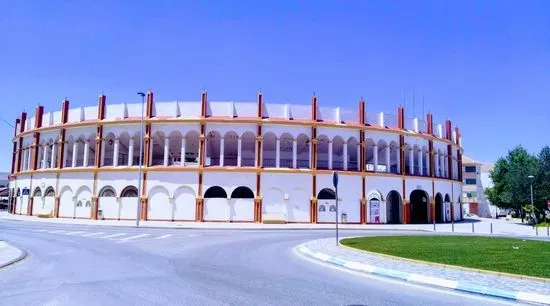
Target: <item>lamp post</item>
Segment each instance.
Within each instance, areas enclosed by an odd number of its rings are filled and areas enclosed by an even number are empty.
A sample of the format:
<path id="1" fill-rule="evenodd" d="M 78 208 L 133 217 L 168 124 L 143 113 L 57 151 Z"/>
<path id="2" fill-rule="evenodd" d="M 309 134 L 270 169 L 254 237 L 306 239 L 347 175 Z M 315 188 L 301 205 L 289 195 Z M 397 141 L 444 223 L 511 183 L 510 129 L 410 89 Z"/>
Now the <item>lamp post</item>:
<path id="1" fill-rule="evenodd" d="M 532 183 L 534 178 L 534 176 L 533 175 L 529 175 L 528 177 L 530 180 L 530 190 L 531 202 L 532 218 L 534 218 L 533 228 L 534 227 L 536 226 L 536 220 L 534 208 L 533 191 Z"/>
<path id="2" fill-rule="evenodd" d="M 136 93 L 142 98 L 141 105 L 141 109 L 140 132 L 140 139 L 138 169 L 138 193 L 137 197 L 138 201 L 137 206 L 136 223 L 136 227 L 140 227 L 139 226 L 141 207 L 141 190 L 142 182 L 141 184 L 142 178 L 142 164 L 143 146 L 144 136 L 143 138 L 144 130 L 143 132 L 144 126 L 143 124 L 144 120 L 144 111 L 145 93 L 141 92 Z M 133 151 L 132 153 L 132 159 L 133 157 Z"/>

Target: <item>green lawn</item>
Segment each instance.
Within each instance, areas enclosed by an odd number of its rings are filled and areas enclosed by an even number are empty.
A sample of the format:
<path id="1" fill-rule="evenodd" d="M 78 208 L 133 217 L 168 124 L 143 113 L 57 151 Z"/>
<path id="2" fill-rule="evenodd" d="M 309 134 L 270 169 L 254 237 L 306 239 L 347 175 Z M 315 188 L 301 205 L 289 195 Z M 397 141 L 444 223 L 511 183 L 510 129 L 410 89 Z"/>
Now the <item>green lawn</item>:
<path id="1" fill-rule="evenodd" d="M 550 278 L 550 242 L 503 238 L 463 236 L 384 236 L 380 237 L 366 237 L 342 239 L 341 244 L 363 250 L 412 259 L 458 266 L 539 277 Z"/>

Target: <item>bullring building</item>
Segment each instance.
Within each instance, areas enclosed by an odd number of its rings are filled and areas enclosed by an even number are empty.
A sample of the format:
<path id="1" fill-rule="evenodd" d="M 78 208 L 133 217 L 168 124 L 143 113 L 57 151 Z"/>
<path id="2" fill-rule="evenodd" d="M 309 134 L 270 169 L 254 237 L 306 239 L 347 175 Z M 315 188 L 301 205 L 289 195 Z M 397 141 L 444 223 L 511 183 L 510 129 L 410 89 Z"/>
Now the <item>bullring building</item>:
<path id="1" fill-rule="evenodd" d="M 317 97 L 312 97 L 310 105 L 265 103 L 261 92 L 253 102 L 222 102 L 208 101 L 207 92 L 202 92 L 200 101 L 155 102 L 153 93 L 148 92 L 144 103 L 107 103 L 104 94 L 99 97 L 97 105 L 71 108 L 67 99 L 62 102 L 61 109 L 45 112 L 42 106 L 37 107 L 34 114 L 22 113 L 15 123 L 10 188 L 12 213 L 27 215 L 47 215 L 51 217 L 123 220 L 148 220 L 214 222 L 335 223 L 335 195 L 331 177 L 333 171 L 339 172 L 339 221 L 346 223 L 417 223 L 446 222 L 462 219 L 461 135 L 458 128 L 453 129 L 450 121 L 435 125 L 431 113 L 424 118 L 407 118 L 402 107 L 397 108 L 397 114 L 376 113 L 367 108 L 362 99 L 356 109 L 320 106 Z"/>

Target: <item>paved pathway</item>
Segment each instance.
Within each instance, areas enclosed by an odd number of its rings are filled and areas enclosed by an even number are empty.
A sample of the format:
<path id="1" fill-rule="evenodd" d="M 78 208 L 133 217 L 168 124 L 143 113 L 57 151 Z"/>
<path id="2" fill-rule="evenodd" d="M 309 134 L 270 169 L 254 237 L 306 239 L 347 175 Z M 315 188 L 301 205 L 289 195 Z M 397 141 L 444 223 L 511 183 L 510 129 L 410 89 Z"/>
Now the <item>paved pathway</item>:
<path id="1" fill-rule="evenodd" d="M 21 259 L 25 256 L 25 252 L 3 241 L 0 241 L 0 268 L 2 268 L 16 262 Z"/>
<path id="2" fill-rule="evenodd" d="M 519 236 L 526 237 L 530 236 L 550 239 L 550 232 L 547 233 L 546 228 L 541 228 L 538 233 L 530 226 L 517 224 L 513 222 L 502 220 L 480 218 L 478 219 L 468 219 L 462 222 L 458 222 L 453 225 L 448 223 L 435 225 L 435 231 L 440 232 L 471 233 L 473 232 L 483 234 L 498 234 L 510 236 Z M 282 229 L 286 230 L 291 229 L 334 229 L 335 224 L 278 224 L 211 222 L 179 222 L 157 221 L 140 221 L 140 227 L 163 228 L 211 229 Z M 36 223 L 51 223 L 73 225 L 98 225 L 124 227 L 135 227 L 136 222 L 132 221 L 71 219 L 47 218 L 40 218 L 29 216 L 13 215 L 6 212 L 0 212 L 0 219 L 24 221 L 32 221 Z M 427 231 L 434 232 L 434 224 L 368 224 L 364 225 L 358 224 L 340 224 L 341 229 L 358 230 L 412 230 Z"/>
<path id="3" fill-rule="evenodd" d="M 304 244 L 308 249 L 314 252 L 318 252 L 344 260 L 356 262 L 383 268 L 395 270 L 407 273 L 421 274 L 427 276 L 441 278 L 454 281 L 466 282 L 480 286 L 485 286 L 499 289 L 515 291 L 522 291 L 550 295 L 550 282 L 542 282 L 495 275 L 485 274 L 449 268 L 440 267 L 407 261 L 398 260 L 385 257 L 368 254 L 362 252 L 350 250 L 336 245 L 334 238 L 324 238 L 311 241 Z"/>
<path id="4" fill-rule="evenodd" d="M 448 305 L 509 305 L 508 301 L 449 291 L 398 283 L 385 279 L 373 279 L 346 273 L 314 264 L 295 255 L 294 247 L 309 240 L 330 237 L 334 231 L 263 230 L 216 230 L 137 228 L 27 222 L 0 220 L 0 239 L 14 242 L 29 252 L 29 257 L 20 263 L 0 270 L 0 305 L 102 305 L 239 305 Z M 341 236 L 378 235 L 389 232 L 342 230 Z M 125 237 L 137 237 L 118 244 Z M 127 234 L 109 238 L 104 237 L 121 233 Z"/>

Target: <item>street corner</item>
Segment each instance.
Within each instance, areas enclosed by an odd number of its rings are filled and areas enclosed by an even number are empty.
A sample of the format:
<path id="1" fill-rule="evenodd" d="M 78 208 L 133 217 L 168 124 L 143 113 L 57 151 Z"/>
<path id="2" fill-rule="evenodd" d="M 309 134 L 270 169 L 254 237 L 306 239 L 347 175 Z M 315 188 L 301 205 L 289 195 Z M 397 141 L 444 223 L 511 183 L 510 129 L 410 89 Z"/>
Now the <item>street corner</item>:
<path id="1" fill-rule="evenodd" d="M 0 269 L 7 267 L 18 262 L 22 260 L 27 256 L 27 252 L 12 245 L 4 241 L 0 241 Z"/>

